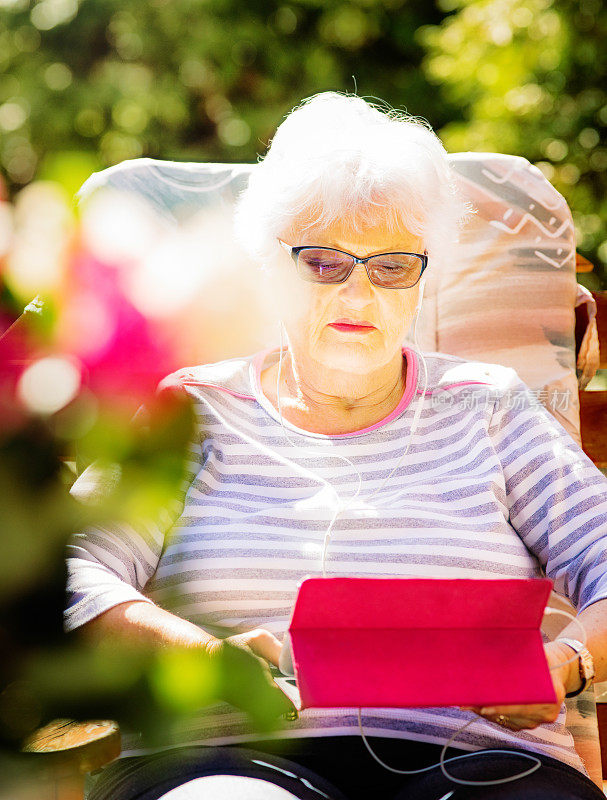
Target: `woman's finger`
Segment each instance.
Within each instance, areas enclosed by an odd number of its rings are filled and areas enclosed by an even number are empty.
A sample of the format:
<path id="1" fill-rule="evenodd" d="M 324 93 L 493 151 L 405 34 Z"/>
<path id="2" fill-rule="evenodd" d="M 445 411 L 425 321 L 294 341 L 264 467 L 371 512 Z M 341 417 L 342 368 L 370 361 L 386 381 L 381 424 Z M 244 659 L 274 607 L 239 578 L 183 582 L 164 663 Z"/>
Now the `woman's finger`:
<path id="1" fill-rule="evenodd" d="M 231 637 L 229 637 L 230 641 L 241 646 L 246 646 L 257 656 L 278 667 L 279 658 L 282 645 L 276 637 L 270 632 L 264 629 L 255 629 L 251 631 Z"/>
<path id="2" fill-rule="evenodd" d="M 547 719 L 552 717 L 556 718 L 561 706 L 546 704 L 531 704 L 529 705 L 519 705 L 482 707 L 476 712 L 483 716 L 487 716 L 504 715 L 510 717 L 514 717 Z"/>
<path id="3" fill-rule="evenodd" d="M 561 707 L 555 706 L 538 704 L 525 706 L 500 706 L 484 707 L 472 706 L 460 707 L 464 710 L 472 711 L 488 721 L 512 730 L 533 729 L 542 724 L 552 723 L 557 717 Z"/>
<path id="4" fill-rule="evenodd" d="M 251 632 L 251 637 L 248 642 L 249 646 L 256 654 L 277 667 L 279 662 L 280 653 L 282 645 L 276 637 L 269 631 L 262 629 L 257 629 Z"/>

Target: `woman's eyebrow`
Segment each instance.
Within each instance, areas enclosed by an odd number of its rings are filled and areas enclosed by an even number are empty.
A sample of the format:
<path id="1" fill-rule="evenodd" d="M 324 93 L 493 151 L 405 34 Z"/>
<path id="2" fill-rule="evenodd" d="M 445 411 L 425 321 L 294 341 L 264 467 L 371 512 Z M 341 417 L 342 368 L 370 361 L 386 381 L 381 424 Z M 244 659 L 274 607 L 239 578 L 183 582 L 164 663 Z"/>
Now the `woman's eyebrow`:
<path id="1" fill-rule="evenodd" d="M 379 255 L 398 252 L 419 252 L 411 246 L 403 244 L 394 244 L 391 246 L 389 242 L 386 246 L 379 250 L 376 250 L 363 254 L 360 249 L 357 252 L 338 245 L 323 245 L 323 246 L 348 252 L 356 255 L 360 257 L 370 257 L 375 255 Z"/>

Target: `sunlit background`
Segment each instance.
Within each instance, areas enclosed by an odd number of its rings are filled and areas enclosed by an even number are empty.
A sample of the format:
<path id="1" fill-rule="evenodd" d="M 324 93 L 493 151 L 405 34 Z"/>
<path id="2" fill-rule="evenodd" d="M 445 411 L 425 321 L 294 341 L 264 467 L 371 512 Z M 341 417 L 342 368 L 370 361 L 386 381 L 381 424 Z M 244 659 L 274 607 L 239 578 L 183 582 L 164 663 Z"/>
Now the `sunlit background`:
<path id="1" fill-rule="evenodd" d="M 595 289 L 606 282 L 607 246 L 607 166 L 606 11 L 601 0 L 311 0 L 282 4 L 254 4 L 239 0 L 0 0 L 0 164 L 11 196 L 33 179 L 55 179 L 71 194 L 91 171 L 141 156 L 187 161 L 254 162 L 284 114 L 303 97 L 328 88 L 376 96 L 429 120 L 450 151 L 479 150 L 519 154 L 536 163 L 567 199 L 575 216 L 579 250 L 599 268 L 583 280 Z"/>
<path id="2" fill-rule="evenodd" d="M 253 163 L 263 153 L 283 116 L 304 97 L 326 89 L 358 93 L 429 120 L 450 152 L 485 151 L 521 155 L 532 161 L 567 199 L 575 220 L 578 251 L 595 265 L 578 279 L 593 291 L 607 289 L 607 12 L 602 0 L 300 0 L 280 5 L 233 0 L 0 0 L 0 529 L 0 768 L 22 774 L 12 759 L 27 735 L 54 714 L 85 718 L 100 713 L 153 730 L 152 717 L 162 724 L 200 699 L 200 670 L 221 697 L 207 666 L 117 660 L 62 640 L 63 550 L 67 536 L 83 524 L 133 520 L 157 512 L 178 485 L 191 422 L 187 408 L 153 410 L 156 381 L 179 366 L 257 350 L 271 339 L 272 304 L 255 269 L 232 240 L 229 218 L 219 212 L 193 218 L 178 231 L 137 199 L 105 193 L 78 207 L 74 194 L 92 173 L 137 157 L 190 162 Z M 95 458 L 122 465 L 123 483 L 86 514 L 66 491 L 78 471 Z M 152 408 L 152 444 L 131 426 L 131 416 L 142 403 Z M 262 706 L 247 707 L 261 727 L 270 725 Z M 240 664 L 245 690 L 251 674 Z M 255 327 L 260 318 L 268 321 L 267 331 Z"/>

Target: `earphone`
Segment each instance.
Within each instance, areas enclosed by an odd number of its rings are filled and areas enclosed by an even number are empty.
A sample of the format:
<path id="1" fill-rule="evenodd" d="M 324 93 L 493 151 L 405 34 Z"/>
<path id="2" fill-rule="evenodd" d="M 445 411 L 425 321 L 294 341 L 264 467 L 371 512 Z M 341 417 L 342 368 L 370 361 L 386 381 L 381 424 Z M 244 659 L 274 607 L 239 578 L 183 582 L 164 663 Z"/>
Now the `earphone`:
<path id="1" fill-rule="evenodd" d="M 533 762 L 532 766 L 520 773 L 505 778 L 488 781 L 470 781 L 455 777 L 446 770 L 445 764 L 486 753 L 490 754 L 505 753 L 512 755 L 512 751 L 492 748 L 456 756 L 446 759 L 445 754 L 459 734 L 478 719 L 473 718 L 457 729 L 442 748 L 439 762 L 419 770 L 400 770 L 385 763 L 373 750 L 363 729 L 362 710 L 358 708 L 358 723 L 361 737 L 366 748 L 370 754 L 382 767 L 391 772 L 404 775 L 419 774 L 439 767 L 446 778 L 456 784 L 475 786 L 486 786 L 507 783 L 526 777 L 541 767 L 542 761 L 529 753 L 521 752 L 516 754 Z M 413 324 L 413 338 L 416 354 L 423 369 L 423 385 L 414 414 L 406 447 L 392 470 L 370 494 L 364 497 L 366 501 L 378 493 L 402 463 L 409 450 L 423 407 L 428 385 L 428 372 L 427 365 L 418 343 L 417 328 L 426 279 L 422 278 Z M 324 536 L 321 563 L 322 576 L 326 578 L 326 561 L 333 528 L 339 516 L 349 510 L 360 495 L 363 483 L 362 474 L 350 459 L 340 454 L 332 453 L 324 453 L 328 457 L 338 458 L 348 464 L 358 476 L 358 485 L 354 494 L 347 498 L 341 498 L 330 482 L 317 475 L 318 479 L 335 497 L 335 508 Z M 284 348 L 283 333 L 283 326 L 281 322 L 280 335 L 280 351 L 276 385 L 276 397 L 279 417 L 284 436 L 290 444 L 305 452 L 313 453 L 316 458 L 319 451 L 299 446 L 290 438 L 285 427 L 281 409 L 280 392 L 280 381 Z M 577 618 L 565 611 L 554 609 L 546 609 L 545 614 L 562 614 L 577 624 L 581 631 L 583 644 L 586 644 L 586 631 Z M 572 657 L 550 668 L 552 670 L 557 669 L 576 660 L 579 656 L 575 652 Z"/>
<path id="2" fill-rule="evenodd" d="M 421 309 L 426 279 L 423 275 L 420 281 L 420 285 L 417 304 L 415 310 L 415 320 L 414 325 L 418 324 L 417 323 L 417 317 Z M 414 340 L 416 335 L 414 332 Z"/>
<path id="3" fill-rule="evenodd" d="M 474 786 L 487 786 L 507 783 L 527 777 L 541 767 L 542 763 L 538 758 L 528 753 L 518 752 L 516 755 L 534 762 L 533 766 L 522 772 L 505 778 L 488 781 L 471 781 L 455 777 L 446 770 L 445 764 L 454 761 L 462 760 L 485 753 L 489 754 L 502 753 L 512 755 L 512 750 L 503 750 L 496 747 L 456 756 L 446 759 L 445 756 L 447 751 L 459 734 L 478 719 L 473 718 L 456 730 L 442 748 L 438 763 L 416 770 L 402 770 L 392 767 L 383 761 L 373 750 L 363 730 L 362 717 L 362 710 L 358 708 L 358 721 L 360 734 L 364 744 L 369 753 L 382 767 L 393 773 L 405 775 L 419 774 L 434 769 L 438 766 L 445 777 L 456 784 Z M 583 626 L 576 617 L 566 611 L 558 609 L 546 608 L 544 613 L 548 615 L 555 614 L 561 614 L 577 624 L 581 632 L 583 644 L 586 644 L 586 632 Z M 576 652 L 573 657 L 550 668 L 552 670 L 557 669 L 578 659 Z"/>

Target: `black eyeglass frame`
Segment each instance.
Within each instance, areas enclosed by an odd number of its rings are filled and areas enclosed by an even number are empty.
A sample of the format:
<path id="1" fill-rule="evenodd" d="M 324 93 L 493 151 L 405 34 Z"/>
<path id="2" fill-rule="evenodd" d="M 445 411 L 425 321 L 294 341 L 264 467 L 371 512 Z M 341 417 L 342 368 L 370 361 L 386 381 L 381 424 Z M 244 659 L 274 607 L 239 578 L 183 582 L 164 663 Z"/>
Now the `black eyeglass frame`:
<path id="1" fill-rule="evenodd" d="M 374 254 L 364 258 L 360 258 L 354 254 L 334 248 L 317 245 L 312 245 L 292 246 L 278 238 L 279 242 L 290 255 L 298 268 L 299 273 L 306 281 L 324 284 L 337 284 L 346 282 L 349 278 L 357 264 L 362 264 L 365 268 L 368 278 L 371 283 L 379 288 L 396 289 L 406 289 L 413 288 L 419 281 L 428 265 L 428 255 L 427 250 L 422 254 L 412 252 L 396 251 Z M 371 277 L 367 263 L 371 259 L 384 256 L 390 256 L 392 255 L 406 255 L 415 256 L 421 260 L 422 265 L 420 273 L 415 282 L 407 286 L 402 287 L 386 286 L 375 283 Z M 340 280 L 323 281 L 318 281 L 305 277 L 299 269 L 298 258 L 300 252 L 307 249 L 326 250 L 343 254 L 353 259 L 353 262 L 351 267 Z"/>

